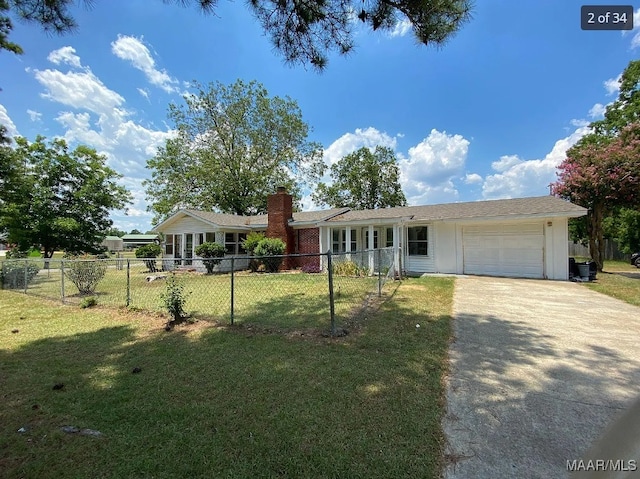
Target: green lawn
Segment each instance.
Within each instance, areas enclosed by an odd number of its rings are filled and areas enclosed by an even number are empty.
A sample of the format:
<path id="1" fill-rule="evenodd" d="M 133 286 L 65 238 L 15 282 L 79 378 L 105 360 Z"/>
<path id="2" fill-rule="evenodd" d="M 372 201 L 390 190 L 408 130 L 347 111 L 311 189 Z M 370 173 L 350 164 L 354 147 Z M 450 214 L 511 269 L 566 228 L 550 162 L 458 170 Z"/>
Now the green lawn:
<path id="1" fill-rule="evenodd" d="M 636 306 L 640 306 L 640 270 L 626 262 L 618 261 L 605 261 L 604 266 L 604 272 L 599 272 L 595 282 L 589 283 L 583 283 L 589 288 L 607 295 L 620 299 Z"/>
<path id="2" fill-rule="evenodd" d="M 293 329 L 304 328 L 330 328 L 330 320 L 328 278 L 326 274 L 286 273 L 269 274 L 240 272 L 234 276 L 234 320 L 239 323 L 246 323 L 264 327 Z M 185 286 L 187 297 L 186 311 L 197 317 L 213 319 L 227 323 L 231 320 L 231 276 L 227 274 L 206 275 L 198 273 L 183 273 L 178 275 Z M 377 277 L 350 277 L 334 275 L 335 308 L 338 325 L 347 322 L 356 314 L 369 296 L 377 296 Z M 131 262 L 129 286 L 129 306 L 150 311 L 160 311 L 163 307 L 161 296 L 166 288 L 164 280 L 150 282 L 146 279 L 150 274 L 142 262 Z M 109 262 L 106 274 L 97 287 L 95 296 L 100 305 L 120 307 L 127 305 L 127 268 L 117 269 L 114 262 Z M 61 299 L 62 274 L 59 269 L 42 269 L 28 286 L 28 294 L 54 299 Z M 73 283 L 65 276 L 65 302 L 79 303 L 82 299 Z M 383 290 L 388 295 L 388 286 Z"/>
<path id="3" fill-rule="evenodd" d="M 453 278 L 427 278 L 407 280 L 392 292 L 392 297 L 361 318 L 346 338 L 255 333 L 245 328 L 217 327 L 206 321 L 178 327 L 170 333 L 162 331 L 163 318 L 111 309 L 81 310 L 10 291 L 0 291 L 0 377 L 3 399 L 0 405 L 0 470 L 6 478 L 33 477 L 43 478 L 224 477 L 361 478 L 440 477 L 444 441 L 440 423 L 443 410 L 443 382 L 450 331 Z M 63 433 L 59 428 L 67 425 L 98 430 L 104 435 L 99 438 Z M 55 383 L 64 383 L 63 390 L 52 390 Z M 139 374 L 131 374 L 134 367 L 143 369 Z M 305 313 L 314 314 L 312 302 Z"/>

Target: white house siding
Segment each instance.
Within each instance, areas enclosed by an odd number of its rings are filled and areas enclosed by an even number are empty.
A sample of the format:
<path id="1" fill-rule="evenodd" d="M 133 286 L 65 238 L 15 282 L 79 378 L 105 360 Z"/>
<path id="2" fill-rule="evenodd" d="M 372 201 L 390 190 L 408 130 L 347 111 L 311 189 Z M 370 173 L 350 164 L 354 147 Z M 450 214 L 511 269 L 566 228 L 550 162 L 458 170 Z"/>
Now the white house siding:
<path id="1" fill-rule="evenodd" d="M 458 260 L 457 249 L 458 229 L 456 223 L 446 223 L 440 222 L 434 224 L 432 229 L 436 244 L 437 251 L 434 258 L 435 264 L 435 272 L 440 273 L 446 273 L 450 274 L 458 272 Z"/>
<path id="2" fill-rule="evenodd" d="M 569 276 L 568 265 L 568 218 L 549 218 L 544 222 L 545 228 L 545 269 L 547 278 L 557 280 L 568 280 Z"/>
<path id="3" fill-rule="evenodd" d="M 434 226 L 432 223 L 412 223 L 403 229 L 404 259 L 404 270 L 409 273 L 431 273 L 436 272 L 436 263 L 435 261 L 436 251 L 439 256 L 440 253 Z M 414 227 L 424 226 L 428 226 L 428 233 L 427 256 L 413 256 L 408 254 L 408 227 Z"/>

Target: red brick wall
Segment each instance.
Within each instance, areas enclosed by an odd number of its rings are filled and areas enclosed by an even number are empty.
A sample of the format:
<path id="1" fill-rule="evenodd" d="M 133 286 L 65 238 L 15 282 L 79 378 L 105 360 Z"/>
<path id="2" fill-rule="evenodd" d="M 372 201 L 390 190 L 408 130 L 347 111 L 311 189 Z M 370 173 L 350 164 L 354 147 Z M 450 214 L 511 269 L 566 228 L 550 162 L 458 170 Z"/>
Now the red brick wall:
<path id="1" fill-rule="evenodd" d="M 293 228 L 289 225 L 289 221 L 292 217 L 293 208 L 292 197 L 284 188 L 278 188 L 277 193 L 268 196 L 267 201 L 268 223 L 266 236 L 272 238 L 278 238 L 285 242 L 286 245 L 285 254 L 293 254 L 295 246 Z M 289 261 L 285 260 L 280 269 L 290 269 L 292 266 Z"/>
<path id="2" fill-rule="evenodd" d="M 319 228 L 305 228 L 296 230 L 297 238 L 297 253 L 319 253 Z M 310 268 L 312 270 L 320 270 L 320 256 L 317 257 L 304 257 L 298 258 L 297 266 Z"/>

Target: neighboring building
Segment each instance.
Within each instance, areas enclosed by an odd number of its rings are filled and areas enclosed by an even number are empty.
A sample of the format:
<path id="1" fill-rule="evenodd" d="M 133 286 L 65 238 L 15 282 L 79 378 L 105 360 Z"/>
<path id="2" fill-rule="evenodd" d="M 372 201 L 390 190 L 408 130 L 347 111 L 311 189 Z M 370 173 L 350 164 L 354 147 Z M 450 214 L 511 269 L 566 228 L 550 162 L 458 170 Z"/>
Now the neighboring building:
<path id="1" fill-rule="evenodd" d="M 124 244 L 123 239 L 117 236 L 106 236 L 101 245 L 107 248 L 108 251 L 113 252 L 118 252 L 124 250 Z"/>
<path id="2" fill-rule="evenodd" d="M 148 244 L 155 243 L 160 244 L 160 238 L 158 234 L 127 234 L 122 237 L 123 245 L 123 249 L 134 249 Z"/>
<path id="3" fill-rule="evenodd" d="M 153 229 L 165 235 L 164 257 L 184 260 L 189 265 L 196 259 L 195 247 L 205 241 L 215 241 L 225 245 L 229 255 L 244 255 L 241 244 L 249 231 L 265 231 L 268 236 L 282 238 L 287 244 L 287 253 L 316 253 L 329 251 L 336 253 L 392 247 L 396 264 L 408 273 L 444 273 L 555 279 L 568 280 L 568 218 L 586 215 L 586 209 L 552 196 L 391 208 L 375 210 L 353 210 L 346 208 L 297 213 L 292 212 L 292 197 L 280 187 L 277 193 L 268 197 L 268 214 L 249 217 L 182 209 Z M 303 258 L 306 263 L 313 262 L 320 268 L 318 258 Z M 286 267 L 302 266 L 299 261 Z"/>

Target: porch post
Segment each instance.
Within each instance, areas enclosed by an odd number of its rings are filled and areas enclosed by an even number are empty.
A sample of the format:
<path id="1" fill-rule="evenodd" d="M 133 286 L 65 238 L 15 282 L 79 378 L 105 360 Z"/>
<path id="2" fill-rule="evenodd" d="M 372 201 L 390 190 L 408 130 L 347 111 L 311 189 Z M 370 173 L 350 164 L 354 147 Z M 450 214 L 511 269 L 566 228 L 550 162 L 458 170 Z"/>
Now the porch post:
<path id="1" fill-rule="evenodd" d="M 351 227 L 346 227 L 345 230 L 345 252 L 350 253 L 351 251 Z M 351 254 L 346 254 L 348 260 L 352 259 L 351 258 Z"/>
<path id="2" fill-rule="evenodd" d="M 400 248 L 399 250 L 400 242 L 400 225 L 394 223 L 393 228 L 393 244 L 394 266 L 394 276 L 399 276 L 400 258 Z"/>
<path id="3" fill-rule="evenodd" d="M 374 269 L 375 265 L 374 263 L 375 257 L 373 252 L 374 246 L 374 229 L 373 225 L 369 225 L 368 230 L 368 242 L 367 249 L 371 251 L 368 254 L 369 264 L 369 268 L 370 274 L 373 274 Z"/>

